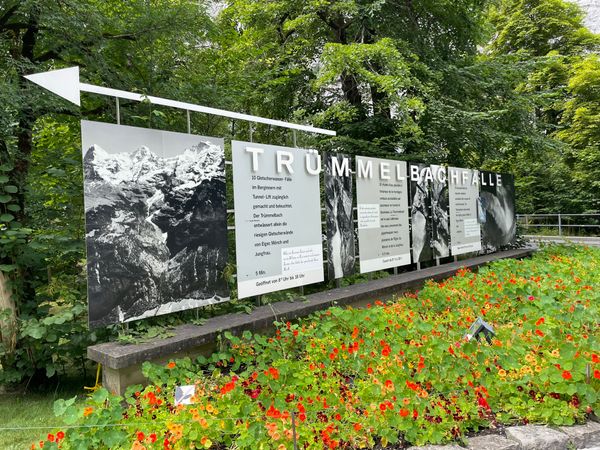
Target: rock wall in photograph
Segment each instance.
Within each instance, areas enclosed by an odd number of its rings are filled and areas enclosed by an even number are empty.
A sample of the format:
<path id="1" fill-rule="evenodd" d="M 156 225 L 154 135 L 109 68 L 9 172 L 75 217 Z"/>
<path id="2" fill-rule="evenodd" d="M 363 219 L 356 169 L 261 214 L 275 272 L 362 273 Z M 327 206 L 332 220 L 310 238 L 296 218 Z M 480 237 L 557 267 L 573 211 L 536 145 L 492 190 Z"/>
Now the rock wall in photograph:
<path id="1" fill-rule="evenodd" d="M 90 326 L 95 327 L 198 307 L 228 299 L 228 288 L 222 274 L 227 261 L 227 246 L 224 153 L 222 145 L 198 136 L 183 135 L 185 140 L 178 149 L 165 149 L 161 131 L 146 130 L 136 139 L 137 128 L 112 126 L 111 132 L 123 135 L 124 146 L 118 149 L 113 135 L 108 149 L 94 143 L 84 150 L 85 201 L 89 313 Z M 85 132 L 95 125 L 87 121 L 82 127 L 86 143 Z M 190 145 L 191 138 L 196 144 Z"/>
<path id="2" fill-rule="evenodd" d="M 432 237 L 431 195 L 429 177 L 426 176 L 426 172 L 429 167 L 423 164 L 411 164 L 411 168 L 417 166 L 419 170 L 419 176 L 417 181 L 411 178 L 410 187 L 411 229 L 412 247 L 413 262 L 419 262 L 433 260 Z M 412 173 L 412 169 L 408 171 Z"/>
<path id="3" fill-rule="evenodd" d="M 336 279 L 351 275 L 355 272 L 355 242 L 353 218 L 353 182 L 351 173 L 344 174 L 333 173 L 333 166 L 332 157 L 338 161 L 337 167 L 341 167 L 345 159 L 349 165 L 350 160 L 346 155 L 336 154 L 324 154 L 324 174 L 326 221 L 327 254 L 328 274 L 329 279 Z"/>
<path id="4" fill-rule="evenodd" d="M 449 197 L 447 173 L 445 166 L 433 165 L 431 167 L 432 175 L 431 194 L 432 230 L 432 242 L 433 256 L 437 258 L 449 257 L 450 253 Z"/>

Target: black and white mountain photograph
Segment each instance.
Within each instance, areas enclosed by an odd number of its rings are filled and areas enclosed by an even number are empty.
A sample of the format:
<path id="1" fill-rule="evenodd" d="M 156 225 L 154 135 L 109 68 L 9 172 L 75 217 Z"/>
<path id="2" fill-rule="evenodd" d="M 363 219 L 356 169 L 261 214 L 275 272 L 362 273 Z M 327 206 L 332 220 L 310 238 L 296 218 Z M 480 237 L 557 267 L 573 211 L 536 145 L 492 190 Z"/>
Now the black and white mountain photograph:
<path id="1" fill-rule="evenodd" d="M 354 274 L 355 268 L 355 242 L 353 220 L 353 186 L 351 173 L 345 174 L 333 173 L 333 167 L 332 158 L 339 162 L 338 167 L 342 166 L 344 159 L 350 164 L 350 159 L 347 155 L 327 153 L 324 156 L 324 178 L 327 232 L 327 251 L 328 273 L 329 279 L 337 279 Z"/>
<path id="2" fill-rule="evenodd" d="M 433 258 L 439 258 L 448 257 L 450 254 L 450 232 L 449 209 L 449 192 L 446 167 L 432 164 L 431 169 L 433 179 L 431 183 L 431 202 L 432 224 L 432 239 L 431 244 L 433 251 Z"/>
<path id="3" fill-rule="evenodd" d="M 496 180 L 496 173 L 491 172 L 481 171 L 480 204 L 485 214 L 485 219 L 482 223 L 482 251 L 487 253 L 496 251 L 512 243 L 516 236 L 516 229 L 515 192 L 514 177 L 510 174 L 501 174 L 501 183 L 499 186 Z"/>
<path id="4" fill-rule="evenodd" d="M 417 181 L 411 179 L 410 184 L 411 231 L 413 262 L 419 262 L 433 260 L 432 237 L 431 200 L 430 182 L 425 175 L 424 171 L 428 166 L 421 164 L 410 164 L 410 166 L 418 166 L 420 175 Z M 409 174 L 413 170 L 409 168 Z"/>
<path id="5" fill-rule="evenodd" d="M 198 307 L 228 300 L 228 289 L 223 273 L 227 260 L 227 234 L 224 148 L 222 139 L 87 121 L 82 121 L 89 316 L 90 327 L 99 327 Z"/>

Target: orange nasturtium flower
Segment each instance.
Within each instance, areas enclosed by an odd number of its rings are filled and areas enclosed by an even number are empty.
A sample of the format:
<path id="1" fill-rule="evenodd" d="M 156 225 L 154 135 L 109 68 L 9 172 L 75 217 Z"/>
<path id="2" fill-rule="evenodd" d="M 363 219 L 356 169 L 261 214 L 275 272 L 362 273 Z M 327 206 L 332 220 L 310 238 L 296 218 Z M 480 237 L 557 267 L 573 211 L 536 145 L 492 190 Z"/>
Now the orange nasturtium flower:
<path id="1" fill-rule="evenodd" d="M 172 361 L 168 363 L 167 367 L 170 369 L 172 369 L 176 367 L 176 363 Z"/>

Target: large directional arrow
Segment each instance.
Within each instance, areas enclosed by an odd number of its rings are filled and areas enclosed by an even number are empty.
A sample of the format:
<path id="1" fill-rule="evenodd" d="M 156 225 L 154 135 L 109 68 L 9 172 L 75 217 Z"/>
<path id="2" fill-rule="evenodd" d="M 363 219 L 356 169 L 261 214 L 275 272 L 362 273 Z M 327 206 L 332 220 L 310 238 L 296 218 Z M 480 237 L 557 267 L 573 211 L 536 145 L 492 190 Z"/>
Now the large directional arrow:
<path id="1" fill-rule="evenodd" d="M 337 135 L 335 131 L 305 125 L 297 124 L 219 109 L 183 102 L 124 91 L 80 82 L 79 75 L 79 66 L 24 76 L 29 80 L 79 106 L 80 106 L 80 91 L 135 101 L 147 101 L 153 104 L 171 107 L 184 110 L 210 114 L 236 119 L 310 132 L 333 136 Z"/>

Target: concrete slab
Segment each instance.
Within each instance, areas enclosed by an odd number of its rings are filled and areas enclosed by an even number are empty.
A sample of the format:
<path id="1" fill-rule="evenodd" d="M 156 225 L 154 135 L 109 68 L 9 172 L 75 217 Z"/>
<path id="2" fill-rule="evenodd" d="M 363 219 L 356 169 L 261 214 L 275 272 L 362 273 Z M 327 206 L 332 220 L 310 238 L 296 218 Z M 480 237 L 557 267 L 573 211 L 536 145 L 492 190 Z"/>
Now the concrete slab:
<path id="1" fill-rule="evenodd" d="M 570 444 L 571 443 L 577 448 L 590 447 L 596 445 L 600 445 L 600 423 L 590 421 L 585 424 L 559 428 L 560 431 L 568 435 Z"/>
<path id="2" fill-rule="evenodd" d="M 557 430 L 548 427 L 535 425 L 527 425 L 525 426 L 518 426 L 506 428 L 506 437 L 519 443 L 522 450 L 563 450 L 567 449 L 569 439 L 568 435 Z"/>
<path id="3" fill-rule="evenodd" d="M 498 435 L 488 435 L 484 436 L 478 436 L 468 439 L 468 450 L 520 450 L 520 444 L 513 440 L 507 439 L 506 437 Z"/>

